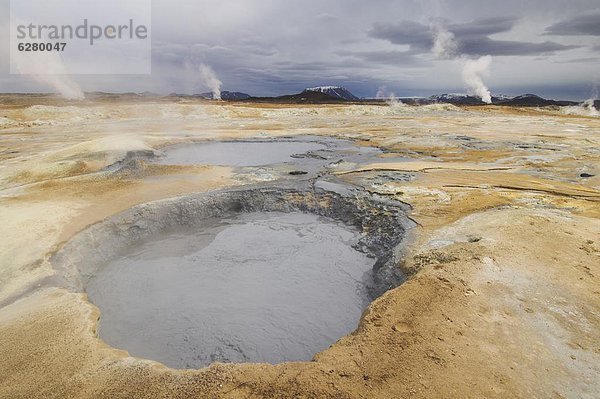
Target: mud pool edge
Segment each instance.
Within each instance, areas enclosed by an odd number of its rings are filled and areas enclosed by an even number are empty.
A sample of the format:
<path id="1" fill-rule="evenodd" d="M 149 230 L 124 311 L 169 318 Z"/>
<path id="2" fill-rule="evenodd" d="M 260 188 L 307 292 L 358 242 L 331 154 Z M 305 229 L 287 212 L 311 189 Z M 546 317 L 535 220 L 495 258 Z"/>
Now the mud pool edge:
<path id="1" fill-rule="evenodd" d="M 399 265 L 402 249 L 402 243 L 407 231 L 415 225 L 406 215 L 409 208 L 406 204 L 361 191 L 348 196 L 314 187 L 308 182 L 298 182 L 295 187 L 275 187 L 265 186 L 241 189 L 227 189 L 189 195 L 141 204 L 91 226 L 77 234 L 53 255 L 49 261 L 57 273 L 47 284 L 66 288 L 75 292 L 83 292 L 86 284 L 106 262 L 121 254 L 130 246 L 156 233 L 179 227 L 192 227 L 200 225 L 204 219 L 218 217 L 234 212 L 304 212 L 329 217 L 355 227 L 363 234 L 355 249 L 377 259 L 373 269 L 374 286 L 370 295 L 373 300 L 388 290 L 401 284 L 406 278 Z"/>

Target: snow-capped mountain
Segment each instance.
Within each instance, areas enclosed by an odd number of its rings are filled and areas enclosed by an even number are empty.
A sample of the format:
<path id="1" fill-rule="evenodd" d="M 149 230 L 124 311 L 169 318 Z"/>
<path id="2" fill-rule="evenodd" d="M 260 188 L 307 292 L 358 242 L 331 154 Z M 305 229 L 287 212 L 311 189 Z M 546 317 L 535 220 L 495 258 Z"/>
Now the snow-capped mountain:
<path id="1" fill-rule="evenodd" d="M 445 94 L 434 95 L 430 96 L 430 100 L 443 102 L 459 100 L 468 97 L 468 95 L 467 94 L 459 93 L 443 93 Z"/>
<path id="2" fill-rule="evenodd" d="M 354 95 L 349 91 L 343 87 L 335 86 L 321 86 L 317 87 L 307 88 L 303 92 L 319 92 L 327 95 L 333 98 L 335 98 L 353 101 L 359 100 L 359 98 Z"/>

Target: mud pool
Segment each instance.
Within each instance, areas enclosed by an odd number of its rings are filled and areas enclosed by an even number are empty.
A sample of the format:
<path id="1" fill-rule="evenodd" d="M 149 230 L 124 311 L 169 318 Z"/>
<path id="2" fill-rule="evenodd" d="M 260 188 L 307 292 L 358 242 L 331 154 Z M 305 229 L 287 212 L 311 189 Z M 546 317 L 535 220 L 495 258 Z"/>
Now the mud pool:
<path id="1" fill-rule="evenodd" d="M 327 147 L 322 143 L 303 141 L 272 141 L 266 142 L 254 141 L 237 142 L 218 142 L 198 143 L 173 146 L 165 149 L 164 156 L 157 161 L 161 164 L 178 165 L 206 164 L 210 165 L 257 166 L 282 163 L 292 161 L 294 156 L 305 154 L 311 151 L 323 150 Z"/>
<path id="2" fill-rule="evenodd" d="M 372 281 L 372 270 L 375 260 L 352 248 L 360 238 L 359 230 L 327 217 L 297 212 L 252 212 L 232 214 L 219 218 L 206 219 L 202 225 L 167 233 L 147 239 L 131 247 L 121 256 L 108 263 L 87 285 L 88 298 L 101 310 L 99 336 L 111 345 L 126 350 L 135 356 L 156 360 L 174 368 L 198 368 L 214 362 L 263 362 L 306 361 L 357 327 L 362 312 L 370 301 L 368 288 Z"/>

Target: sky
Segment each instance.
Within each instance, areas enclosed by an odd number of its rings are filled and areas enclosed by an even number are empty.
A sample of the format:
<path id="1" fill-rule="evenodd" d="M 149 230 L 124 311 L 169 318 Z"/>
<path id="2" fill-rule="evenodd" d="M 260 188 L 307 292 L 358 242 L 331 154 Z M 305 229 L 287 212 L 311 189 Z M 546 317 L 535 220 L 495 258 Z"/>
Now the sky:
<path id="1" fill-rule="evenodd" d="M 209 90 L 198 70 L 200 63 L 210 66 L 223 83 L 222 90 L 239 91 L 259 96 L 279 95 L 299 92 L 306 87 L 322 85 L 342 85 L 360 97 L 375 97 L 377 92 L 393 93 L 397 96 L 421 96 L 449 92 L 468 92 L 462 73 L 464 61 L 488 55 L 492 57 L 489 73 L 483 80 L 493 95 L 533 93 L 549 98 L 584 99 L 596 96 L 600 82 L 600 0 L 563 1 L 553 0 L 436 1 L 382 0 L 310 0 L 294 1 L 272 0 L 152 0 L 152 73 L 148 75 L 74 75 L 69 77 L 85 91 L 180 93 L 199 93 Z M 9 74 L 8 0 L 0 0 L 0 92 L 47 92 L 53 90 L 42 82 L 23 76 Z M 454 44 L 453 56 L 441 58 L 434 50 L 436 33 L 440 29 L 450 34 Z"/>

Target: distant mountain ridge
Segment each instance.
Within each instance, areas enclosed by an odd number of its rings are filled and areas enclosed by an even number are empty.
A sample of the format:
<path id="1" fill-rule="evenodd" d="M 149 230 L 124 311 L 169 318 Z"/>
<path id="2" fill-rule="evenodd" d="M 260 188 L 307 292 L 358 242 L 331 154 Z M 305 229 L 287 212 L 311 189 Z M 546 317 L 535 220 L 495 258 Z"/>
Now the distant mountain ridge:
<path id="1" fill-rule="evenodd" d="M 243 92 L 221 91 L 221 99 L 227 101 L 243 101 L 263 103 L 282 103 L 299 104 L 303 103 L 314 104 L 321 104 L 345 102 L 380 103 L 387 101 L 386 99 L 360 99 L 348 90 L 340 86 L 319 86 L 306 88 L 301 93 L 284 95 L 273 97 L 255 97 Z M 496 95 L 491 97 L 492 105 L 523 107 L 569 106 L 584 106 L 584 102 L 577 101 L 546 99 L 537 95 L 529 93 L 516 96 Z M 470 106 L 487 105 L 479 97 L 462 93 L 444 93 L 426 97 L 403 97 L 397 99 L 408 105 L 422 105 L 438 103 L 446 103 L 461 106 Z M 207 93 L 188 95 L 181 95 L 173 93 L 169 96 L 189 97 L 194 98 L 213 99 L 213 93 Z M 589 101 L 591 106 L 600 110 L 600 100 Z M 140 95 L 145 96 L 146 92 Z"/>
<path id="2" fill-rule="evenodd" d="M 221 91 L 220 95 L 222 100 L 242 100 L 247 99 L 251 97 L 249 94 L 241 92 L 232 91 L 228 91 L 224 90 L 225 91 Z M 201 96 L 207 99 L 214 99 L 214 93 L 210 92 L 206 93 L 202 93 Z"/>
<path id="3" fill-rule="evenodd" d="M 342 87 L 338 86 L 320 86 L 316 87 L 308 88 L 304 89 L 303 93 L 312 92 L 319 92 L 327 95 L 331 97 L 351 101 L 356 101 L 360 99 L 357 97 L 348 90 Z"/>
<path id="4" fill-rule="evenodd" d="M 549 106 L 568 106 L 581 104 L 581 102 L 546 99 L 543 98 L 534 94 L 525 94 L 512 97 L 503 95 L 497 96 L 492 96 L 492 104 L 496 105 L 519 106 L 534 106 L 538 107 Z M 429 96 L 428 101 L 435 102 L 448 103 L 456 105 L 483 105 L 485 104 L 480 97 L 464 94 L 458 94 L 454 93 L 450 94 L 446 93 L 444 94 Z"/>
<path id="5" fill-rule="evenodd" d="M 503 105 L 522 106 L 565 106 L 581 104 L 579 102 L 569 101 L 560 101 L 548 99 L 545 99 L 539 96 L 532 94 L 523 94 L 501 102 L 499 104 Z"/>
<path id="6" fill-rule="evenodd" d="M 350 101 L 360 101 L 360 99 L 343 87 L 335 86 L 318 86 L 304 89 L 302 92 L 295 94 L 285 95 L 274 97 L 253 97 L 243 100 L 252 102 L 293 103 L 322 104 L 343 102 Z"/>

